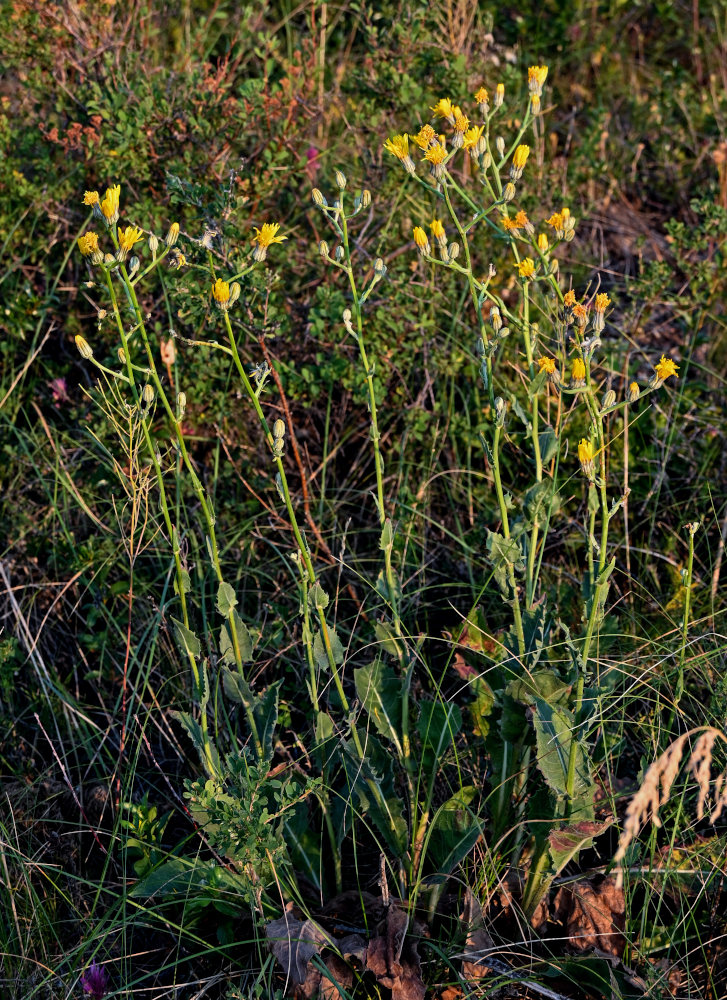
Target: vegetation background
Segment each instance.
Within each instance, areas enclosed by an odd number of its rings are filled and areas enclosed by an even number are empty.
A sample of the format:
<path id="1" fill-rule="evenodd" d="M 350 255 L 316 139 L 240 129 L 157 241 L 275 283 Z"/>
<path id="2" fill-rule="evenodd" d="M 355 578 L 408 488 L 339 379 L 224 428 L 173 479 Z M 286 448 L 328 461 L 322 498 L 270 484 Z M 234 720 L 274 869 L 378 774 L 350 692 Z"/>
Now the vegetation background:
<path id="1" fill-rule="evenodd" d="M 288 858 L 273 862 L 263 898 L 189 811 L 190 788 L 201 772 L 195 749 L 172 712 L 190 712 L 196 693 L 164 611 L 175 604 L 168 541 L 155 525 L 155 505 L 135 542 L 125 504 L 117 437 L 91 389 L 96 377 L 73 345 L 80 333 L 106 363 L 115 364 L 116 335 L 75 243 L 90 221 L 82 192 L 119 182 L 135 224 L 162 234 L 174 218 L 189 241 L 214 228 L 230 247 L 248 248 L 253 227 L 277 219 L 288 239 L 251 278 L 240 314 L 249 365 L 267 360 L 278 373 L 269 406 L 292 427 L 299 451 L 285 456 L 296 505 L 319 529 L 314 545 L 351 671 L 371 659 L 380 555 L 365 380 L 356 344 L 339 320 L 350 299 L 342 274 L 321 264 L 317 243 L 328 235 L 310 192 L 335 190 L 336 169 L 374 198 L 355 234 L 355 258 L 363 273 L 381 256 L 389 269 L 368 302 L 367 348 L 375 363 L 387 492 L 398 528 L 394 546 L 408 626 L 429 669 L 412 680 L 413 705 L 451 704 L 465 721 L 436 762 L 435 808 L 470 787 L 460 808 L 480 824 L 456 865 L 457 879 L 431 904 L 435 864 L 417 883 L 423 980 L 436 996 L 727 996 L 725 826 L 697 817 L 695 783 L 679 780 L 658 829 L 647 826 L 631 865 L 617 951 L 591 922 L 578 946 L 574 912 L 551 903 L 537 935 L 501 886 L 519 837 L 494 844 L 483 692 L 462 682 L 491 666 L 506 624 L 484 545 L 498 514 L 479 437 L 487 403 L 477 376 L 476 336 L 454 273 L 425 269 L 411 249 L 412 226 L 426 222 L 415 190 L 382 145 L 387 136 L 417 128 L 444 95 L 464 104 L 479 87 L 505 83 L 507 135 L 516 133 L 529 64 L 549 65 L 542 143 L 525 207 L 543 218 L 566 203 L 580 222 L 559 256 L 575 287 L 605 289 L 614 303 L 603 338 L 610 383 L 668 353 L 681 369 L 615 450 L 613 480 L 630 488 L 628 525 L 614 542 L 617 564 L 602 655 L 619 669 L 619 682 L 599 704 L 602 749 L 592 772 L 617 823 L 565 875 L 607 878 L 627 800 L 674 739 L 700 725 L 724 729 L 727 715 L 723 556 L 727 522 L 725 240 L 727 233 L 727 7 L 723 1 L 486 3 L 469 0 L 303 3 L 2 0 L 0 112 L 0 479 L 0 993 L 12 998 L 95 995 L 86 970 L 93 959 L 109 970 L 98 994 L 162 998 L 281 996 L 293 988 L 265 942 L 264 929 L 282 910 Z M 281 682 L 272 774 L 313 781 L 312 716 L 305 705 L 297 575 L 266 446 L 222 354 L 178 350 L 161 369 L 188 396 L 184 432 L 195 467 L 214 501 L 224 562 L 256 649 L 250 683 L 257 691 Z M 334 813 L 344 830 L 334 859 L 299 812 L 283 835 L 296 844 L 300 912 L 361 929 L 345 893 L 381 906 L 380 858 L 391 846 Z M 165 269 L 142 305 L 155 338 L 200 337 L 210 296 L 192 267 L 171 278 Z M 579 528 L 567 521 L 550 535 L 543 559 L 560 616 L 577 621 L 580 611 Z M 461 980 L 462 951 L 483 946 L 456 886 L 474 889 L 485 909 L 494 958 Z M 194 493 L 179 485 L 176 500 L 193 567 L 206 563 Z M 274 853 L 281 844 L 266 801 L 242 828 Z M 210 631 L 217 589 L 200 568 L 194 577 L 201 635 Z M 370 972 L 348 985 L 352 996 L 410 995 Z M 504 242 L 492 244 L 503 302 L 517 301 Z M 236 723 L 218 687 L 210 717 L 233 746 Z M 680 644 L 686 595 L 691 594 L 689 642 Z M 686 587 L 690 522 L 700 523 Z M 513 448 L 503 458 L 514 482 L 521 467 Z"/>

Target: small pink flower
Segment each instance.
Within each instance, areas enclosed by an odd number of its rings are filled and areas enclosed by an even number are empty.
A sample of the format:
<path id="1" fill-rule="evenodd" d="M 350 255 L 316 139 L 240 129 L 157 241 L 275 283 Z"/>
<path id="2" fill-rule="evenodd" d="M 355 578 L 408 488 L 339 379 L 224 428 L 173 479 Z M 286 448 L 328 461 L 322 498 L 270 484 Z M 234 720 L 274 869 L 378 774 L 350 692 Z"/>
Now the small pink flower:
<path id="1" fill-rule="evenodd" d="M 64 377 L 57 377 L 47 384 L 52 389 L 53 401 L 56 407 L 58 407 L 63 403 L 71 401 L 67 391 L 67 384 Z"/>
<path id="2" fill-rule="evenodd" d="M 307 158 L 306 171 L 307 175 L 311 182 L 314 181 L 320 165 L 319 162 L 319 152 L 316 147 L 311 145 L 306 149 L 306 160 Z"/>

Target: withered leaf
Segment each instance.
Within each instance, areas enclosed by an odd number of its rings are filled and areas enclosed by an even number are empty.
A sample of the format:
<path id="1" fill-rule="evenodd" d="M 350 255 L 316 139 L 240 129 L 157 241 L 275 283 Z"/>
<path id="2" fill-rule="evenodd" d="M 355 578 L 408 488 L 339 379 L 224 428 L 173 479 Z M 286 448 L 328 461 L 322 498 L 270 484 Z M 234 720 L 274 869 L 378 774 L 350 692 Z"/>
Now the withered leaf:
<path id="1" fill-rule="evenodd" d="M 392 1000 L 424 1000 L 426 990 L 421 977 L 420 957 L 412 939 L 406 940 L 406 933 L 409 922 L 407 914 L 396 906 L 390 906 L 387 911 L 383 933 L 371 940 L 366 955 L 366 966 L 376 977 L 379 983 L 392 991 Z"/>
<path id="2" fill-rule="evenodd" d="M 622 957 L 626 942 L 623 933 L 625 926 L 625 904 L 623 890 L 617 887 L 614 878 L 606 878 L 599 882 L 584 879 L 560 887 L 554 898 L 555 918 L 563 924 L 568 934 L 571 947 L 580 951 L 595 948 L 616 958 Z"/>
<path id="3" fill-rule="evenodd" d="M 494 942 L 485 927 L 481 904 L 467 886 L 465 893 L 464 907 L 461 919 L 467 927 L 467 936 L 465 950 L 465 957 L 462 962 L 462 973 L 465 978 L 471 980 L 480 979 L 488 975 L 491 970 L 483 961 L 485 955 L 494 950 Z"/>
<path id="4" fill-rule="evenodd" d="M 306 991 L 314 987 L 307 984 L 309 960 L 325 946 L 330 945 L 331 940 L 321 926 L 308 918 L 303 923 L 289 908 L 280 918 L 267 924 L 265 930 L 272 951 L 293 987 L 304 987 L 302 996 L 311 996 L 314 994 Z M 321 973 L 317 973 L 319 982 Z"/>

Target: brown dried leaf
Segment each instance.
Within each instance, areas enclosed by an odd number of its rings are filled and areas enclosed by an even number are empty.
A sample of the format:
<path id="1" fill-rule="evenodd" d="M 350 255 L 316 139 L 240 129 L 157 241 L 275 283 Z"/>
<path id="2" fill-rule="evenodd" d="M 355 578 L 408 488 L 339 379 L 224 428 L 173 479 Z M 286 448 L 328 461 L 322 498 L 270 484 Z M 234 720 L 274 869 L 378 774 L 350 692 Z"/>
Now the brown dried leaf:
<path id="1" fill-rule="evenodd" d="M 316 923 L 308 918 L 302 923 L 289 908 L 280 918 L 267 924 L 265 930 L 272 952 L 294 988 L 302 987 L 301 994 L 307 998 L 313 996 L 320 980 L 320 973 L 313 969 L 308 971 L 308 961 L 324 947 L 331 944 L 331 940 L 324 930 Z M 313 984 L 314 974 L 318 975 L 318 983 Z"/>
<path id="2" fill-rule="evenodd" d="M 408 915 L 396 906 L 390 906 L 387 911 L 384 933 L 371 940 L 366 955 L 366 966 L 376 977 L 379 983 L 392 991 L 392 1000 L 424 1000 L 426 990 L 421 977 L 420 959 L 415 944 L 410 939 L 405 945 L 406 933 L 409 923 Z"/>
<path id="3" fill-rule="evenodd" d="M 571 946 L 580 951 L 594 947 L 607 954 L 620 959 L 626 944 L 623 934 L 625 927 L 625 904 L 623 891 L 619 888 L 613 878 L 607 878 L 597 884 L 587 879 L 562 886 L 557 892 L 554 900 L 555 916 L 566 928 Z"/>
<path id="4" fill-rule="evenodd" d="M 466 888 L 464 908 L 461 919 L 467 926 L 468 930 L 465 949 L 465 957 L 462 962 L 462 973 L 465 978 L 471 980 L 481 979 L 488 975 L 491 970 L 483 961 L 485 955 L 494 950 L 495 946 L 493 940 L 484 926 L 484 920 L 481 905 L 469 888 Z"/>

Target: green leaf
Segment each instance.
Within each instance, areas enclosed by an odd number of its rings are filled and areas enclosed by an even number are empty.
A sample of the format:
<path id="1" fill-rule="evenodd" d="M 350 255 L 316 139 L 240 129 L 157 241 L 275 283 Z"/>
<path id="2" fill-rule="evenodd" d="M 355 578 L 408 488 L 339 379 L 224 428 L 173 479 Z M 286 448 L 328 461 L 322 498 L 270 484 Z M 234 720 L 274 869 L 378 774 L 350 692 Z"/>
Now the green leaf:
<path id="1" fill-rule="evenodd" d="M 518 398 L 513 394 L 509 396 L 513 410 L 525 426 L 526 433 L 530 433 L 532 427 L 531 420 L 523 408 Z"/>
<path id="2" fill-rule="evenodd" d="M 533 704 L 538 698 L 552 705 L 558 704 L 566 701 L 571 689 L 571 684 L 562 680 L 553 670 L 543 668 L 510 683 L 506 689 L 507 693 L 518 702 L 527 705 Z"/>
<path id="3" fill-rule="evenodd" d="M 428 780 L 433 779 L 441 764 L 443 758 L 461 727 L 462 721 L 461 712 L 458 706 L 452 703 L 439 701 L 425 701 L 420 702 L 417 727 L 422 743 L 421 767 Z"/>
<path id="4" fill-rule="evenodd" d="M 555 456 L 558 449 L 558 438 L 552 427 L 546 426 L 539 435 L 539 443 L 542 463 L 546 466 Z"/>
<path id="5" fill-rule="evenodd" d="M 260 695 L 255 694 L 243 676 L 237 671 L 232 671 L 223 665 L 223 687 L 226 695 L 233 701 L 242 705 L 252 716 L 255 723 L 257 737 L 260 743 L 265 761 L 272 760 L 274 732 L 278 717 L 279 682 L 272 684 Z"/>
<path id="6" fill-rule="evenodd" d="M 400 739 L 402 726 L 402 681 L 389 666 L 385 666 L 378 657 L 370 665 L 354 670 L 354 677 L 357 696 L 372 722 L 380 734 L 395 744 L 400 756 L 402 752 Z"/>
<path id="7" fill-rule="evenodd" d="M 530 382 L 527 387 L 528 398 L 532 400 L 542 389 L 547 378 L 547 372 L 544 370 L 540 370 Z"/>
<path id="8" fill-rule="evenodd" d="M 181 585 L 181 590 L 184 594 L 188 594 L 191 590 L 191 581 L 189 573 L 186 569 L 182 568 L 180 574 L 180 579 L 175 576 L 174 585 L 175 594 L 180 594 L 180 583 Z"/>
<path id="9" fill-rule="evenodd" d="M 571 860 L 576 859 L 581 850 L 590 848 L 593 843 L 593 838 L 598 836 L 602 833 L 612 824 L 613 819 L 599 822 L 591 821 L 581 821 L 557 830 L 551 830 L 548 836 L 549 842 L 549 848 L 552 864 L 551 874 L 556 877 Z"/>
<path id="10" fill-rule="evenodd" d="M 201 709 L 203 712 L 209 700 L 210 692 L 208 674 L 208 660 L 204 658 L 199 670 L 198 696 Z"/>
<path id="11" fill-rule="evenodd" d="M 194 633 L 181 622 L 170 616 L 170 619 L 173 623 L 178 646 L 182 652 L 194 659 L 200 655 L 201 649 L 200 641 Z"/>
<path id="12" fill-rule="evenodd" d="M 217 596 L 217 609 L 224 618 L 228 618 L 232 610 L 237 606 L 238 602 L 235 592 L 231 585 L 223 581 L 219 584 Z"/>
<path id="13" fill-rule="evenodd" d="M 391 548 L 393 544 L 393 530 L 391 520 L 386 518 L 381 534 L 379 546 L 381 550 L 385 551 Z"/>
<path id="14" fill-rule="evenodd" d="M 533 714 L 533 723 L 536 735 L 537 763 L 549 787 L 558 799 L 564 799 L 567 794 L 567 780 L 571 747 L 574 739 L 575 721 L 572 713 L 562 707 L 551 705 L 540 699 L 536 699 Z M 591 763 L 583 743 L 575 738 L 575 768 L 571 806 L 571 817 L 579 819 L 593 819 L 593 794 L 596 788 L 591 776 Z"/>
<path id="15" fill-rule="evenodd" d="M 318 631 L 315 636 L 313 648 L 314 656 L 319 667 L 323 669 L 327 668 L 329 664 L 328 656 L 321 631 Z M 344 650 L 335 630 L 328 625 L 327 632 L 331 647 L 334 663 L 339 664 L 343 662 L 344 658 Z"/>
<path id="16" fill-rule="evenodd" d="M 481 677 L 475 677 L 471 684 L 471 689 L 474 699 L 469 706 L 469 711 L 475 733 L 485 739 L 490 731 L 490 724 L 489 720 L 495 705 L 495 695 L 489 684 Z"/>
<path id="17" fill-rule="evenodd" d="M 252 657 L 252 640 L 247 627 L 240 617 L 236 610 L 232 607 L 231 618 L 240 651 L 241 662 L 245 663 L 250 661 Z M 228 624 L 221 626 L 220 637 L 220 652 L 224 663 L 232 667 L 236 663 L 235 652 Z"/>
<path id="18" fill-rule="evenodd" d="M 329 596 L 317 581 L 316 581 L 310 589 L 308 597 L 309 607 L 318 610 L 325 610 L 330 601 Z"/>
<path id="19" fill-rule="evenodd" d="M 373 734 L 360 730 L 359 739 L 366 752 L 363 761 L 359 756 L 352 741 L 343 744 L 344 753 L 343 758 L 350 787 L 357 794 L 363 819 L 373 823 L 397 858 L 403 860 L 407 856 L 408 840 L 408 828 L 404 815 L 402 802 L 397 794 L 393 773 L 393 759 L 391 754 L 385 750 Z"/>
<path id="20" fill-rule="evenodd" d="M 378 622 L 374 625 L 376 637 L 384 651 L 391 655 L 401 659 L 404 652 L 403 644 L 399 641 L 393 627 L 389 624 L 385 622 Z"/>
<path id="21" fill-rule="evenodd" d="M 429 848 L 434 864 L 439 872 L 449 874 L 469 853 L 482 834 L 482 827 L 470 807 L 477 792 L 476 787 L 464 786 L 440 806 L 431 822 Z"/>
<path id="22" fill-rule="evenodd" d="M 499 532 L 493 532 L 488 529 L 486 546 L 495 579 L 503 595 L 509 596 L 511 591 L 510 582 L 510 571 L 521 572 L 524 567 L 520 546 L 514 538 L 507 538 Z"/>

